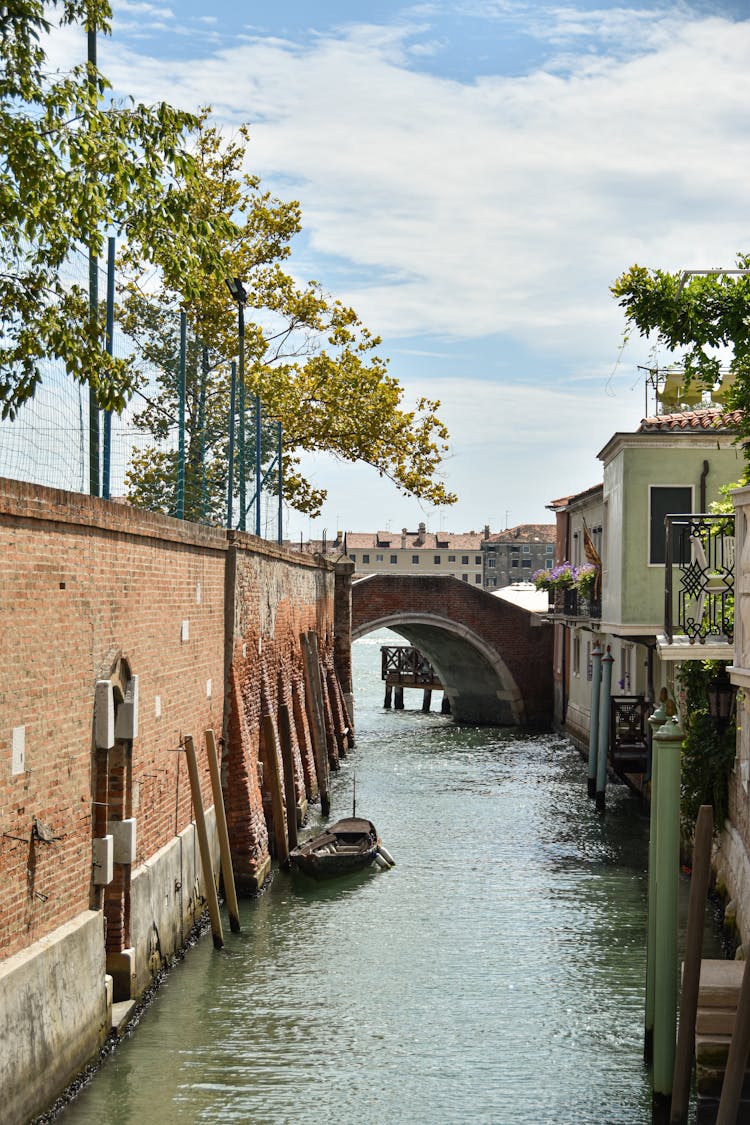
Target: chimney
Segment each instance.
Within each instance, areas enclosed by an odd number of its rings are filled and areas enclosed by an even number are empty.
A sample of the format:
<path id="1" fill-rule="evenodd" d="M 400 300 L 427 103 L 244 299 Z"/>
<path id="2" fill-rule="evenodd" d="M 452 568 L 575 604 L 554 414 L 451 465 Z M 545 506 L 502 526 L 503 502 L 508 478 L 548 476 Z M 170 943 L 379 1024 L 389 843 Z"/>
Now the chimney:
<path id="1" fill-rule="evenodd" d="M 490 536 L 490 526 L 489 524 L 485 524 L 484 529 L 484 540 L 488 540 Z"/>
<path id="2" fill-rule="evenodd" d="M 424 544 L 425 540 L 426 532 L 426 526 L 424 522 L 420 522 L 418 526 L 418 535 L 416 541 L 420 546 Z"/>
<path id="3" fill-rule="evenodd" d="M 406 547 L 407 528 L 402 528 L 401 539 L 401 549 L 405 549 Z"/>

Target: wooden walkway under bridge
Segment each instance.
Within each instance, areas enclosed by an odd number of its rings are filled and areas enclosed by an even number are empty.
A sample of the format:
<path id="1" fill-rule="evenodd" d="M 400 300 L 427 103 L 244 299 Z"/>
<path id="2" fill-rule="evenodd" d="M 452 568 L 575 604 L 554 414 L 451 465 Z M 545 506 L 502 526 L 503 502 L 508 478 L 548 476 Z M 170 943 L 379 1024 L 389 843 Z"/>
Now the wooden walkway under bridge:
<path id="1" fill-rule="evenodd" d="M 437 690 L 443 691 L 443 686 L 430 662 L 414 646 L 381 646 L 381 677 L 386 684 L 384 703 L 384 708 L 389 709 L 393 706 L 398 710 L 404 707 L 404 688 L 421 688 L 423 692 L 422 711 L 430 711 L 432 691 Z M 444 693 L 441 708 L 442 713 L 450 713 L 450 703 Z"/>

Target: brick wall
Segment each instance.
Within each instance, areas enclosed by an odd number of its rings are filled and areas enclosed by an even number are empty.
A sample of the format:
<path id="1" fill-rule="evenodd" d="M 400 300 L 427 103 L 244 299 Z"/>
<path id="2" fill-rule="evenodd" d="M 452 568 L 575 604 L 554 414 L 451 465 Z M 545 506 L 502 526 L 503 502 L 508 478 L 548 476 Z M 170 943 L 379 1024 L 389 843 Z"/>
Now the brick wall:
<path id="1" fill-rule="evenodd" d="M 182 740 L 192 734 L 198 752 L 204 804 L 212 806 L 203 732 L 211 726 L 223 743 L 223 772 L 237 868 L 251 890 L 268 869 L 268 770 L 263 770 L 259 733 L 261 715 L 285 701 L 297 718 L 294 725 L 295 783 L 300 801 L 315 796 L 309 732 L 306 728 L 299 634 L 315 629 L 325 668 L 332 662 L 335 567 L 286 552 L 249 536 L 200 527 L 94 498 L 0 480 L 0 653 L 0 958 L 25 948 L 84 909 L 105 907 L 105 897 L 122 897 L 122 871 L 109 892 L 101 892 L 92 880 L 92 839 L 106 824 L 96 795 L 107 794 L 110 816 L 132 815 L 137 821 L 137 867 L 175 837 L 193 818 Z M 138 737 L 107 752 L 95 749 L 94 693 L 97 680 L 118 678 L 124 668 L 139 679 Z M 117 902 L 106 909 L 119 926 Z"/>

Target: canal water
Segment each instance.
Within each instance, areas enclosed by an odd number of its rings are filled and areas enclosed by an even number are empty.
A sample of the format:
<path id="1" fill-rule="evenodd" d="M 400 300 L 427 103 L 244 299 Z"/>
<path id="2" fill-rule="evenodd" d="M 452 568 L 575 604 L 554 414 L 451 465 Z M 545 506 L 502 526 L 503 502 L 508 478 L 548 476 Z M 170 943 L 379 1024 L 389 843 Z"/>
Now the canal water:
<path id="1" fill-rule="evenodd" d="M 646 1125 L 651 1119 L 649 1082 L 642 1063 L 647 835 L 647 810 L 622 785 L 609 788 L 607 815 L 598 817 L 586 795 L 586 766 L 565 739 L 552 735 L 526 736 L 495 729 L 459 727 L 438 713 L 422 714 L 420 693 L 406 693 L 408 711 L 383 712 L 379 646 L 395 639 L 383 630 L 354 645 L 358 744 L 332 782 L 332 816 L 349 815 L 355 770 L 358 812 L 374 820 L 397 865 L 322 885 L 278 870 L 264 894 L 241 905 L 241 934 L 226 933 L 226 948 L 218 953 L 207 936 L 172 971 L 136 1027 L 59 1119 L 67 1125 L 194 1122 L 290 1123 L 560 1125 Z"/>

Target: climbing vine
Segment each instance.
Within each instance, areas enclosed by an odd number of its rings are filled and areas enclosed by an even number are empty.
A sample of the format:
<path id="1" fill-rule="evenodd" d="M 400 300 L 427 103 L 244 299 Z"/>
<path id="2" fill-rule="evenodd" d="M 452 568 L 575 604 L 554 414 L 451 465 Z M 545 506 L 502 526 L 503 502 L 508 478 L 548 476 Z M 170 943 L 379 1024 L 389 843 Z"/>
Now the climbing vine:
<path id="1" fill-rule="evenodd" d="M 728 814 L 728 783 L 734 764 L 736 749 L 736 727 L 734 716 L 724 729 L 720 729 L 708 712 L 708 686 L 720 666 L 719 661 L 694 661 L 684 662 L 678 673 L 683 705 L 680 710 L 685 733 L 682 750 L 681 791 L 681 816 L 684 834 L 691 838 L 700 804 L 712 804 L 716 829 L 721 829 Z"/>

